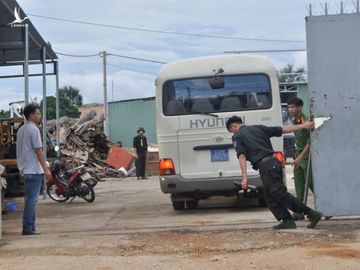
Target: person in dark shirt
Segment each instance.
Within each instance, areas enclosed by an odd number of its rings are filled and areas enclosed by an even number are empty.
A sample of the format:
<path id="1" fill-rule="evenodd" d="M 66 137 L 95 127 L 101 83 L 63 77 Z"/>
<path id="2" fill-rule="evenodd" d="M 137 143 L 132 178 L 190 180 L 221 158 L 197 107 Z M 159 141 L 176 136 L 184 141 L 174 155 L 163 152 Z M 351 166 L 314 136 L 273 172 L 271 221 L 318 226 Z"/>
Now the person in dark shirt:
<path id="1" fill-rule="evenodd" d="M 136 175 L 138 180 L 143 179 L 148 179 L 145 175 L 145 171 L 146 159 L 148 148 L 147 139 L 144 135 L 145 131 L 143 127 L 140 127 L 137 131 L 138 135 L 134 137 L 133 142 L 133 147 L 135 150 L 137 155 L 137 159 L 135 164 L 136 168 Z"/>
<path id="2" fill-rule="evenodd" d="M 267 205 L 277 220 L 282 222 L 272 227 L 275 229 L 296 229 L 296 224 L 288 209 L 297 213 L 303 213 L 307 215 L 310 222 L 307 228 L 314 228 L 322 217 L 322 213 L 316 211 L 308 207 L 301 201 L 288 192 L 283 182 L 283 170 L 279 161 L 274 155 L 274 151 L 270 139 L 272 137 L 281 137 L 283 133 L 288 133 L 303 129 L 314 129 L 314 123 L 310 121 L 295 126 L 277 127 L 269 127 L 261 125 L 254 125 L 250 126 L 244 125 L 241 118 L 234 116 L 229 118 L 226 124 L 227 130 L 234 134 L 232 138 L 233 144 L 239 161 L 242 174 L 242 180 L 241 185 L 243 189 L 247 189 L 247 177 L 246 160 L 250 161 L 254 169 L 259 169 L 260 176 L 263 184 L 265 197 Z"/>

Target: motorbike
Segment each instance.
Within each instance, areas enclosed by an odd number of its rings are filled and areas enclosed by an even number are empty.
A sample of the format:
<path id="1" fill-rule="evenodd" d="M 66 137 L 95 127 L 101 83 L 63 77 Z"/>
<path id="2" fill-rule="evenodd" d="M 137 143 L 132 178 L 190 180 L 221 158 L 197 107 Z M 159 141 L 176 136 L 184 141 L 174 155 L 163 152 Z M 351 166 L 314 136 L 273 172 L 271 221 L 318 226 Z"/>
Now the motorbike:
<path id="1" fill-rule="evenodd" d="M 90 203 L 95 200 L 95 196 L 94 187 L 98 181 L 87 172 L 86 167 L 83 165 L 70 170 L 66 170 L 59 159 L 54 159 L 50 164 L 50 170 L 52 175 L 52 179 L 48 179 L 47 186 L 47 193 L 51 199 L 57 202 L 65 202 L 71 198 L 74 200 L 76 196 L 83 198 L 86 201 Z"/>

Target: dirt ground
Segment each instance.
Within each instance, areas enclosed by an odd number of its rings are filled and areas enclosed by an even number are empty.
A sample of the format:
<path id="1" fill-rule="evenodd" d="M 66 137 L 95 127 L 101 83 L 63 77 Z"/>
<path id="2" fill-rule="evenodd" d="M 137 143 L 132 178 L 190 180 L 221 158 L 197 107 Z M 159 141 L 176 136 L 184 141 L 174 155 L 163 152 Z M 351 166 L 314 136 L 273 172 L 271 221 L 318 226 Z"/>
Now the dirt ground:
<path id="1" fill-rule="evenodd" d="M 23 206 L 22 198 L 11 199 L 18 202 L 18 211 L 3 216 L 3 237 L 0 241 L 0 269 L 40 269 L 95 269 L 99 270 L 122 269 L 274 269 L 311 270 L 360 269 L 360 219 L 356 217 L 346 218 L 337 218 L 319 223 L 317 230 L 306 229 L 306 222 L 298 222 L 298 229 L 277 232 L 270 229 L 275 222 L 270 212 L 266 208 L 258 207 L 256 199 L 216 198 L 200 202 L 199 209 L 176 212 L 172 207 L 168 195 L 161 194 L 157 176 L 150 179 L 138 181 L 134 178 L 122 179 L 111 179 L 96 186 L 96 201 L 90 204 L 78 198 L 71 203 L 59 204 L 47 199 L 40 199 L 37 210 L 37 226 L 42 235 L 38 236 L 21 236 L 21 218 Z M 289 190 L 293 191 L 293 183 L 291 179 L 291 168 L 287 168 Z M 309 204 L 313 204 L 312 196 Z"/>

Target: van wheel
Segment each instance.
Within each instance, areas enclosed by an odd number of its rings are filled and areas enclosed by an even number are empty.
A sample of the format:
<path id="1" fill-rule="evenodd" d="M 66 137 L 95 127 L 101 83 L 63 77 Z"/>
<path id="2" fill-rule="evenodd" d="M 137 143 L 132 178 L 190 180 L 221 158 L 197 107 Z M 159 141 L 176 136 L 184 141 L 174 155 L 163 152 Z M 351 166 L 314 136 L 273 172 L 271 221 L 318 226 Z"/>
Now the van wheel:
<path id="1" fill-rule="evenodd" d="M 265 198 L 264 190 L 263 188 L 259 188 L 258 190 L 257 188 L 257 194 L 259 205 L 264 207 L 268 205 L 267 204 Z"/>
<path id="2" fill-rule="evenodd" d="M 172 203 L 174 210 L 179 211 L 184 210 L 185 206 L 185 201 L 172 201 Z"/>
<path id="3" fill-rule="evenodd" d="M 186 205 L 187 209 L 191 210 L 194 209 L 198 208 L 199 202 L 198 204 L 198 200 L 189 200 L 191 201 L 186 201 Z"/>

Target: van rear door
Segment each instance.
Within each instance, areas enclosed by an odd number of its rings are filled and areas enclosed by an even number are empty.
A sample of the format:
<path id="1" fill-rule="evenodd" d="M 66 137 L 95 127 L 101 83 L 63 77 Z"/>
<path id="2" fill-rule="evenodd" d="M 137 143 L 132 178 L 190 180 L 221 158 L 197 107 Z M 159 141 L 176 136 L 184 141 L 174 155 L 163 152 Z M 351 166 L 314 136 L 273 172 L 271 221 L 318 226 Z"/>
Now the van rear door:
<path id="1" fill-rule="evenodd" d="M 241 176 L 238 161 L 232 147 L 231 135 L 225 128 L 226 120 L 234 114 L 244 118 L 245 124 L 258 124 L 260 116 L 267 114 L 272 105 L 270 78 L 264 74 L 242 74 L 222 76 L 224 82 L 223 87 L 213 89 L 210 82 L 214 77 L 206 77 L 174 80 L 165 82 L 163 89 L 163 111 L 165 116 L 178 116 L 179 128 L 177 132 L 180 174 L 185 178 L 193 179 L 227 177 Z M 248 176 L 259 174 L 248 165 Z"/>
<path id="2" fill-rule="evenodd" d="M 241 177 L 238 160 L 236 156 L 235 151 L 232 145 L 231 134 L 227 132 L 224 125 L 221 124 L 225 122 L 225 118 L 211 118 L 200 116 L 196 118 L 192 117 L 190 119 L 184 118 L 181 119 L 181 128 L 178 134 L 179 156 L 179 170 L 182 177 L 189 179 L 215 178 L 224 177 Z M 248 176 L 259 174 L 253 170 L 249 164 L 248 169 Z M 199 125 L 204 125 L 204 127 L 192 128 L 188 128 L 190 123 L 197 123 Z M 219 125 L 219 127 L 212 128 L 213 125 Z"/>

